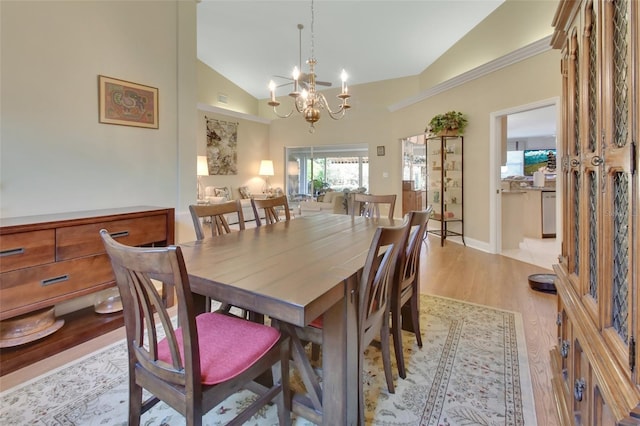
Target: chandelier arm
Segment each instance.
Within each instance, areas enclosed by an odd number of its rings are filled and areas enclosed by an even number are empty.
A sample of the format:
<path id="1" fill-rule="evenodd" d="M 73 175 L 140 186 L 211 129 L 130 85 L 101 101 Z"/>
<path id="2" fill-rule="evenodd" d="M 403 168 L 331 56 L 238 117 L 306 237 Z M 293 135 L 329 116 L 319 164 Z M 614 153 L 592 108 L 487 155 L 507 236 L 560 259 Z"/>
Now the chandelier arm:
<path id="1" fill-rule="evenodd" d="M 305 108 L 305 103 L 300 96 L 296 98 L 295 99 L 294 104 L 296 109 L 298 113 L 303 113 L 303 112 Z"/>
<path id="2" fill-rule="evenodd" d="M 345 102 L 339 105 L 338 109 L 334 111 L 330 107 L 326 98 L 323 94 L 318 92 L 316 95 L 322 108 L 326 110 L 331 118 L 337 120 L 343 117 L 346 113 Z"/>
<path id="3" fill-rule="evenodd" d="M 284 115 L 280 114 L 277 110 L 277 107 L 275 106 L 273 106 L 273 111 L 277 117 L 278 116 L 280 118 L 288 118 L 292 115 L 293 111 L 293 108 L 288 114 Z"/>

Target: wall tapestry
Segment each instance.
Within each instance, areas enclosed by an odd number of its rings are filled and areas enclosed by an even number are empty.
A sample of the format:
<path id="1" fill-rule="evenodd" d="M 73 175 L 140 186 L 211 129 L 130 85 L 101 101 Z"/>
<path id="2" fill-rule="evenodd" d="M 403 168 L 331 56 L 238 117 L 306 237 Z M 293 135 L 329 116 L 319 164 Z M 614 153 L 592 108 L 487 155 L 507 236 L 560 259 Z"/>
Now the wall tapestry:
<path id="1" fill-rule="evenodd" d="M 228 122 L 206 117 L 205 116 L 207 129 L 207 158 L 209 175 L 237 175 L 237 131 L 238 123 Z"/>

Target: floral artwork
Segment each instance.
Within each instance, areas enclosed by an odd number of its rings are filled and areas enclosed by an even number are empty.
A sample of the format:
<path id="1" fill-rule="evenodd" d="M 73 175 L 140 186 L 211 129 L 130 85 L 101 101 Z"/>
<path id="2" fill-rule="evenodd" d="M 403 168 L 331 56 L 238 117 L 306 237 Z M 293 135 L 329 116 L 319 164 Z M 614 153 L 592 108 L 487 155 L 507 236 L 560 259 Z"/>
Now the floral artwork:
<path id="1" fill-rule="evenodd" d="M 237 131 L 238 123 L 234 123 L 206 117 L 207 141 L 207 159 L 209 175 L 237 175 Z"/>

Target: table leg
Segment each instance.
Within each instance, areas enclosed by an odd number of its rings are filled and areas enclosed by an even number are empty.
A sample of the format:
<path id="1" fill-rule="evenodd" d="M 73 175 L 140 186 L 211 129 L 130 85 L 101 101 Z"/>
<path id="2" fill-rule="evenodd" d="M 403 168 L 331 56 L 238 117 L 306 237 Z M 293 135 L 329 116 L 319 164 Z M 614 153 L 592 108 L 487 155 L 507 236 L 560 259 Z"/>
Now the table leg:
<path id="1" fill-rule="evenodd" d="M 347 281 L 345 287 L 347 296 L 343 300 L 332 307 L 323 316 L 323 410 L 323 425 L 358 425 L 358 369 L 362 367 L 358 366 L 358 339 L 355 289 L 358 281 L 354 278 Z"/>

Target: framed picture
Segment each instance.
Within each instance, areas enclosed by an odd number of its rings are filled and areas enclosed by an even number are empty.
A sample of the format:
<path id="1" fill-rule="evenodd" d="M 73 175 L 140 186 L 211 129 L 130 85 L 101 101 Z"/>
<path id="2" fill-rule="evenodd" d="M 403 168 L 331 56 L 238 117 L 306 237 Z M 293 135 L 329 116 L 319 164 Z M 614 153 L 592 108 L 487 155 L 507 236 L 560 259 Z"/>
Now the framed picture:
<path id="1" fill-rule="evenodd" d="M 99 75 L 99 123 L 123 125 L 159 129 L 158 114 L 158 89 L 153 87 Z"/>
<path id="2" fill-rule="evenodd" d="M 385 146 L 377 146 L 377 156 L 385 156 Z"/>

